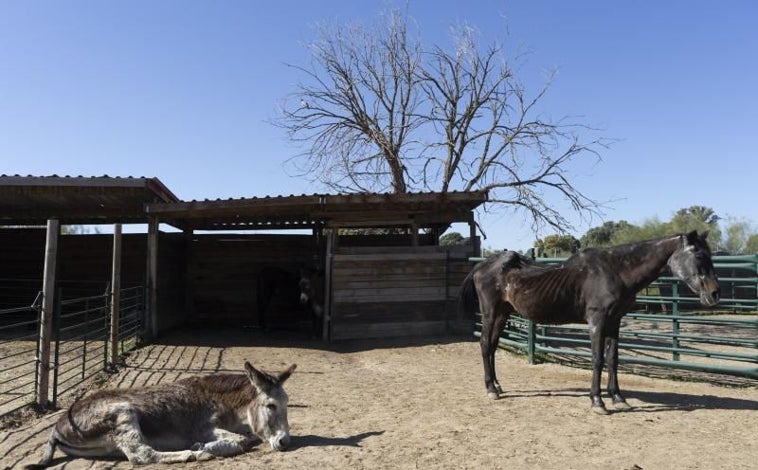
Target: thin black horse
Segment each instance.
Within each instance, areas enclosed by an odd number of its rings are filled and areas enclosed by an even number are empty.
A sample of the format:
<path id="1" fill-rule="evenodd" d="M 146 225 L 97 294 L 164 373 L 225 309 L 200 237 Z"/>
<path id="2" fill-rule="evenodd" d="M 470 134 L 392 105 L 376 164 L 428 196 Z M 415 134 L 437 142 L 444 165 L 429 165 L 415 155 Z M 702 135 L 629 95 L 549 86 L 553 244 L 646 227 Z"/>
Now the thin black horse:
<path id="1" fill-rule="evenodd" d="M 538 323 L 555 324 L 583 322 L 588 324 L 591 343 L 593 372 L 590 393 L 593 411 L 600 414 L 608 414 L 600 394 L 600 384 L 603 362 L 609 367 L 608 392 L 616 409 L 630 409 L 620 390 L 617 374 L 619 329 L 622 317 L 632 308 L 637 293 L 657 278 L 667 266 L 673 274 L 681 278 L 706 306 L 718 304 L 720 292 L 705 234 L 694 232 L 604 249 L 587 249 L 574 255 L 559 267 L 538 267 L 532 260 L 510 250 L 476 265 L 463 282 L 458 306 L 470 315 L 475 310 L 477 297 L 482 316 L 481 351 L 483 360 L 485 385 L 489 396 L 496 400 L 503 392 L 495 374 L 495 353 L 500 335 L 510 314 L 516 312 Z"/>

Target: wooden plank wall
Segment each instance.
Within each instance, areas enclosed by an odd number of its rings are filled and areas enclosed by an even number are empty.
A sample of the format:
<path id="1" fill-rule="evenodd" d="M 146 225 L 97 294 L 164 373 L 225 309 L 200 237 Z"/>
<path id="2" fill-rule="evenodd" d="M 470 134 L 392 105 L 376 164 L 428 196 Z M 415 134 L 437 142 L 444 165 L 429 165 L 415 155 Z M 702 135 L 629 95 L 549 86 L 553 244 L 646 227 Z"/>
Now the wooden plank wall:
<path id="1" fill-rule="evenodd" d="M 59 242 L 58 253 L 58 279 L 66 298 L 103 293 L 111 276 L 112 248 L 113 240 L 112 235 L 98 234 L 87 234 L 83 235 L 62 235 Z M 0 308 L 14 302 L 11 297 L 24 297 L 17 300 L 24 305 L 29 305 L 41 287 L 45 248 L 45 229 L 0 229 L 0 286 L 6 286 L 0 290 Z M 127 287 L 144 284 L 146 265 L 146 240 L 144 234 L 124 234 L 122 241 L 122 286 Z M 11 291 L 11 287 L 16 290 L 15 294 Z"/>
<path id="2" fill-rule="evenodd" d="M 332 260 L 332 293 L 330 338 L 335 340 L 364 338 L 437 335 L 449 332 L 451 322 L 455 322 L 455 301 L 460 283 L 471 267 L 467 260 L 471 247 L 447 247 L 423 246 L 419 247 L 366 247 L 338 248 Z"/>

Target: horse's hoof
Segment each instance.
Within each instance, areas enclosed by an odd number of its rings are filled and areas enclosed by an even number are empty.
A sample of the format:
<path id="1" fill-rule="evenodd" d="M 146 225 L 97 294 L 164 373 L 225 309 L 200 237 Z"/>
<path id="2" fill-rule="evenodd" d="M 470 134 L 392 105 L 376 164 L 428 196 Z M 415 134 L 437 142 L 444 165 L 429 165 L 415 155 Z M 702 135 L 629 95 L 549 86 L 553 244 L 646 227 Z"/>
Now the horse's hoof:
<path id="1" fill-rule="evenodd" d="M 497 400 L 500 398 L 500 394 L 496 392 L 488 392 L 488 397 L 493 400 Z"/>
<path id="2" fill-rule="evenodd" d="M 591 411 L 599 415 L 606 415 L 610 414 L 608 410 L 602 405 L 594 405 L 591 407 Z"/>
<path id="3" fill-rule="evenodd" d="M 632 408 L 626 401 L 622 400 L 620 401 L 614 401 L 613 404 L 614 409 L 617 410 L 621 411 L 626 410 L 631 410 Z"/>

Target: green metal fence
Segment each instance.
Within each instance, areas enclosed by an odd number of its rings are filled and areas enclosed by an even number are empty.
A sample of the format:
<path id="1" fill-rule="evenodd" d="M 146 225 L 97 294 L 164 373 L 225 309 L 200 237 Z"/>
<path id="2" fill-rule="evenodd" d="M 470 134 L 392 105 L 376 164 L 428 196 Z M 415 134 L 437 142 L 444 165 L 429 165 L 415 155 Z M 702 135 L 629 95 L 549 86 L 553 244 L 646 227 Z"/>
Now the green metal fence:
<path id="1" fill-rule="evenodd" d="M 758 379 L 758 288 L 758 255 L 743 256 L 716 256 L 714 262 L 724 296 L 716 308 L 703 310 L 694 294 L 676 278 L 662 277 L 638 295 L 635 310 L 624 317 L 620 334 L 619 349 L 620 364 L 638 364 L 701 372 L 730 375 Z M 500 345 L 523 351 L 531 364 L 543 357 L 554 358 L 591 358 L 587 326 L 582 324 L 556 325 L 537 324 L 513 314 L 500 338 Z M 565 260 L 552 258 L 536 260 L 541 263 L 556 264 Z M 480 336 L 481 323 L 477 322 L 474 335 Z M 471 261 L 481 261 L 480 257 Z"/>

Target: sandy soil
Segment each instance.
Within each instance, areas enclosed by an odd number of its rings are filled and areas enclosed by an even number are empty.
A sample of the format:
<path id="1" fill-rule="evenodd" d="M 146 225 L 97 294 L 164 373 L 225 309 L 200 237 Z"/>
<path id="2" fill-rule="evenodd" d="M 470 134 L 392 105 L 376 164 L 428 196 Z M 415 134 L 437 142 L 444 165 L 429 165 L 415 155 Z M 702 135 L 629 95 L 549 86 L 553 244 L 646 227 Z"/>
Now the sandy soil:
<path id="1" fill-rule="evenodd" d="M 290 451 L 279 453 L 258 445 L 242 456 L 200 463 L 176 464 L 169 468 L 216 469 L 343 469 L 380 468 L 407 469 L 445 468 L 586 469 L 739 469 L 756 468 L 758 457 L 758 387 L 729 388 L 710 384 L 665 380 L 622 374 L 619 382 L 634 410 L 599 417 L 589 411 L 589 371 L 554 364 L 528 365 L 523 358 L 498 351 L 496 370 L 507 394 L 499 401 L 488 400 L 484 389 L 478 344 L 468 338 L 439 338 L 423 341 L 348 342 L 324 349 L 319 342 L 261 338 L 248 331 L 189 332 L 185 330 L 132 353 L 122 371 L 109 377 L 107 387 L 131 387 L 174 380 L 181 376 L 225 370 L 240 370 L 245 358 L 267 370 L 280 370 L 295 362 L 299 368 L 285 386 L 290 396 L 290 424 L 294 442 Z M 38 460 L 58 412 L 28 420 L 26 424 L 0 432 L 0 468 L 18 468 Z M 113 461 L 69 460 L 58 450 L 53 469 L 131 469 L 127 462 Z"/>

